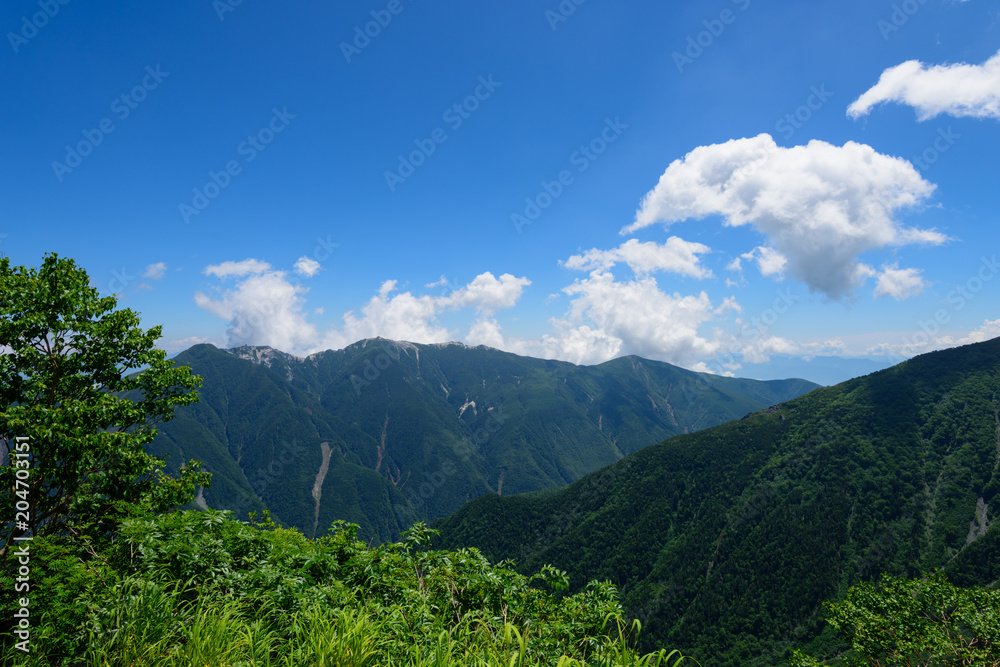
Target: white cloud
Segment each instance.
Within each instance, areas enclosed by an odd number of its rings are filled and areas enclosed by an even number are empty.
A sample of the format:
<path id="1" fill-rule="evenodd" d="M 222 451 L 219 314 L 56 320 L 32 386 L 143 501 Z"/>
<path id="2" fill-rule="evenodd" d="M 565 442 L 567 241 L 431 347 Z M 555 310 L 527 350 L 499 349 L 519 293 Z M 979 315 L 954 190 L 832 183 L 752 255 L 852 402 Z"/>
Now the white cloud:
<path id="1" fill-rule="evenodd" d="M 725 314 L 729 312 L 742 312 L 742 308 L 734 296 L 729 296 L 724 299 L 722 305 L 715 309 L 714 313 L 717 315 Z"/>
<path id="2" fill-rule="evenodd" d="M 240 277 L 252 274 L 258 274 L 270 271 L 271 267 L 268 263 L 254 259 L 247 259 L 240 262 L 228 261 L 215 265 L 210 265 L 204 269 L 204 275 L 214 275 L 221 279 L 232 277 Z"/>
<path id="3" fill-rule="evenodd" d="M 358 314 L 351 310 L 344 314 L 342 327 L 321 331 L 308 321 L 304 295 L 309 289 L 289 281 L 284 271 L 274 270 L 266 263 L 254 259 L 241 262 L 227 262 L 206 268 L 205 273 L 223 278 L 237 276 L 242 278 L 233 288 L 221 290 L 217 296 L 211 297 L 200 291 L 195 294 L 196 305 L 228 322 L 228 345 L 267 345 L 293 354 L 304 355 L 327 349 L 339 349 L 364 338 L 383 337 L 422 343 L 444 342 L 455 339 L 455 333 L 438 323 L 438 315 L 442 310 L 473 309 L 483 316 L 482 323 L 471 331 L 487 344 L 490 320 L 485 317 L 499 310 L 514 306 L 530 280 L 503 273 L 498 279 L 488 272 L 479 275 L 471 283 L 445 296 L 415 295 L 408 291 L 397 294 L 397 280 L 386 280 Z M 322 314 L 323 308 L 314 308 L 313 313 Z"/>
<path id="4" fill-rule="evenodd" d="M 701 358 L 713 354 L 717 344 L 699 333 L 700 327 L 714 317 L 712 304 L 705 292 L 695 295 L 667 294 L 660 290 L 655 279 L 650 277 L 620 283 L 608 272 L 593 271 L 588 278 L 578 280 L 561 290 L 573 299 L 565 317 L 553 321 L 555 333 L 545 335 L 538 341 L 521 341 L 509 343 L 519 353 L 585 364 L 599 363 L 621 355 L 632 354 L 691 367 Z M 734 303 L 727 303 L 727 310 L 739 306 Z"/>
<path id="5" fill-rule="evenodd" d="M 307 291 L 304 287 L 290 284 L 282 271 L 268 271 L 244 278 L 234 289 L 225 290 L 218 299 L 212 299 L 200 291 L 195 293 L 195 301 L 198 306 L 230 323 L 227 332 L 228 346 L 251 345 L 267 345 L 289 353 L 296 354 L 311 346 L 317 338 L 316 328 L 308 322 L 303 312 L 304 300 L 301 294 Z M 224 269 L 219 272 L 224 275 L 240 275 Z"/>
<path id="6" fill-rule="evenodd" d="M 474 308 L 481 313 L 492 313 L 497 310 L 513 307 L 521 296 L 525 287 L 530 285 L 531 281 L 524 277 L 518 278 L 510 274 L 502 274 L 498 280 L 491 272 L 486 272 L 476 277 L 473 281 L 466 286 L 451 292 L 448 296 L 440 298 L 437 302 L 444 306 L 454 308 Z"/>
<path id="7" fill-rule="evenodd" d="M 307 256 L 301 256 L 296 262 L 294 266 L 297 273 L 310 277 L 314 276 L 320 271 L 321 263 Z"/>
<path id="8" fill-rule="evenodd" d="M 899 269 L 897 263 L 890 266 L 884 266 L 882 272 L 878 274 L 876 286 L 873 293 L 876 298 L 887 296 L 891 297 L 898 301 L 907 299 L 918 295 L 926 288 L 926 284 L 921 275 L 921 271 L 913 268 Z"/>
<path id="9" fill-rule="evenodd" d="M 795 354 L 801 351 L 800 346 L 795 342 L 786 338 L 775 336 L 757 337 L 744 342 L 740 349 L 743 363 L 766 363 L 773 354 Z"/>
<path id="10" fill-rule="evenodd" d="M 1000 319 L 995 320 L 985 320 L 983 324 L 978 328 L 968 333 L 968 335 L 958 340 L 956 343 L 962 345 L 982 342 L 1000 337 Z"/>
<path id="11" fill-rule="evenodd" d="M 781 276 L 787 264 L 787 260 L 782 254 L 770 247 L 764 246 L 759 246 L 750 252 L 744 253 L 741 257 L 748 260 L 756 260 L 758 268 L 762 275 L 767 276 L 776 275 Z"/>
<path id="12" fill-rule="evenodd" d="M 935 186 L 923 179 L 909 161 L 880 154 L 868 145 L 849 142 L 839 147 L 815 139 L 804 146 L 778 147 L 768 134 L 697 148 L 668 167 L 655 188 L 646 195 L 633 223 L 622 230 L 623 235 L 651 225 L 720 215 L 728 226 L 750 225 L 767 238 L 767 245 L 786 259 L 785 272 L 808 285 L 810 291 L 823 293 L 835 300 L 851 295 L 874 271 L 858 261 L 859 254 L 879 248 L 917 243 L 941 244 L 948 238 L 935 231 L 903 227 L 894 217 L 898 210 L 920 204 L 932 194 Z M 775 269 L 775 262 L 761 268 Z"/>
<path id="13" fill-rule="evenodd" d="M 427 295 L 415 295 L 408 291 L 395 294 L 397 281 L 389 279 L 382 284 L 377 295 L 373 296 L 362 309 L 359 317 L 352 310 L 343 315 L 343 327 L 327 331 L 311 351 L 342 348 L 361 339 L 378 337 L 422 343 L 446 342 L 454 338 L 454 334 L 437 322 L 437 313 L 441 307 L 440 300 Z"/>
<path id="14" fill-rule="evenodd" d="M 158 280 L 162 278 L 167 269 L 167 265 L 163 262 L 160 262 L 148 265 L 144 271 L 143 276 L 154 280 Z"/>
<path id="15" fill-rule="evenodd" d="M 864 93 L 848 107 L 847 115 L 856 118 L 867 115 L 873 107 L 883 103 L 894 102 L 911 106 L 915 109 L 919 120 L 923 121 L 942 114 L 947 114 L 955 117 L 1000 118 L 1000 51 L 980 66 L 961 63 L 928 67 L 919 61 L 911 60 L 884 71 L 876 85 Z"/>
<path id="16" fill-rule="evenodd" d="M 465 343 L 469 345 L 483 345 L 498 349 L 503 349 L 505 344 L 500 325 L 495 319 L 489 318 L 480 318 L 474 322 L 465 338 Z"/>
<path id="17" fill-rule="evenodd" d="M 1000 336 L 1000 320 L 986 320 L 976 329 L 965 332 L 965 335 L 940 331 L 939 326 L 935 320 L 928 318 L 921 329 L 902 337 L 899 343 L 887 343 L 883 342 L 868 348 L 865 353 L 891 357 L 895 363 L 903 357 L 910 357 L 928 352 L 957 346 L 983 342 Z"/>
<path id="18" fill-rule="evenodd" d="M 672 272 L 696 278 L 712 278 L 712 272 L 701 265 L 699 255 L 708 253 L 712 250 L 704 244 L 686 241 L 673 235 L 663 245 L 652 242 L 640 242 L 634 238 L 614 249 L 608 250 L 591 249 L 581 255 L 573 255 L 562 263 L 566 268 L 587 271 L 598 270 L 605 271 L 619 263 L 626 263 L 635 274 L 644 276 L 656 272 Z"/>

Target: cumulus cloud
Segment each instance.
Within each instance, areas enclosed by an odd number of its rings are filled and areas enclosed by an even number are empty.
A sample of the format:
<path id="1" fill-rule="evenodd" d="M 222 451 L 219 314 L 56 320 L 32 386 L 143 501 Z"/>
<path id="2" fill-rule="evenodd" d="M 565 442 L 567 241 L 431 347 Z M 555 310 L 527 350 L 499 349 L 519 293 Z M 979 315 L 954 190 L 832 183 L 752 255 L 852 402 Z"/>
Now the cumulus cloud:
<path id="1" fill-rule="evenodd" d="M 270 264 L 256 259 L 247 259 L 239 262 L 228 261 L 215 265 L 210 265 L 204 269 L 204 275 L 213 275 L 221 279 L 233 277 L 239 277 L 254 274 L 260 274 L 271 270 Z"/>
<path id="2" fill-rule="evenodd" d="M 301 256 L 296 262 L 294 266 L 297 273 L 309 277 L 314 277 L 319 271 L 322 264 L 314 259 L 307 256 Z"/>
<path id="3" fill-rule="evenodd" d="M 876 298 L 887 296 L 891 297 L 898 301 L 903 300 L 919 295 L 925 289 L 926 285 L 920 270 L 911 268 L 899 269 L 897 264 L 884 267 L 877 277 L 877 283 L 873 293 Z"/>
<path id="4" fill-rule="evenodd" d="M 436 321 L 441 305 L 439 299 L 425 295 L 415 295 L 408 291 L 397 293 L 397 280 L 388 280 L 383 282 L 377 294 L 371 298 L 358 315 L 351 310 L 344 314 L 342 328 L 328 330 L 311 351 L 342 348 L 361 339 L 378 337 L 422 343 L 445 342 L 454 338 L 453 333 Z"/>
<path id="5" fill-rule="evenodd" d="M 751 260 L 756 260 L 758 268 L 762 275 L 767 276 L 776 275 L 781 276 L 787 264 L 787 260 L 783 255 L 772 248 L 765 246 L 760 246 L 749 252 L 740 256 L 744 259 Z"/>
<path id="6" fill-rule="evenodd" d="M 524 277 L 518 278 L 510 274 L 502 274 L 498 280 L 491 272 L 485 272 L 477 277 L 465 287 L 456 290 L 438 300 L 442 306 L 454 308 L 473 308 L 482 313 L 492 313 L 498 310 L 513 307 L 522 295 L 524 288 L 530 285 L 531 281 Z"/>
<path id="7" fill-rule="evenodd" d="M 155 280 L 161 280 L 167 269 L 167 265 L 163 262 L 158 262 L 147 266 L 142 276 Z"/>
<path id="8" fill-rule="evenodd" d="M 1000 51 L 981 65 L 973 65 L 964 63 L 930 66 L 915 60 L 908 61 L 884 71 L 876 85 L 864 93 L 848 107 L 847 114 L 854 119 L 865 116 L 877 105 L 892 102 L 908 105 L 915 109 L 918 119 L 923 121 L 945 113 L 955 117 L 1000 118 Z"/>
<path id="9" fill-rule="evenodd" d="M 572 299 L 566 315 L 553 321 L 554 333 L 547 334 L 537 341 L 508 341 L 519 353 L 548 358 L 555 358 L 583 364 L 599 363 L 624 354 L 634 354 L 693 368 L 699 359 L 714 352 L 717 343 L 702 335 L 699 328 L 715 316 L 711 301 L 705 292 L 695 295 L 668 294 L 660 290 L 655 278 L 649 277 L 619 283 L 610 272 L 594 271 L 586 279 L 579 279 L 561 290 Z"/>
<path id="10" fill-rule="evenodd" d="M 905 227 L 895 219 L 897 211 L 923 203 L 936 187 L 924 179 L 908 161 L 880 154 L 867 145 L 850 142 L 838 147 L 815 139 L 804 146 L 778 147 L 769 134 L 762 135 L 697 148 L 668 166 L 655 188 L 646 195 L 632 224 L 620 230 L 623 235 L 659 223 L 666 224 L 718 214 L 727 226 L 750 225 L 768 239 L 766 246 L 785 259 L 785 273 L 835 300 L 851 295 L 874 271 L 858 260 L 862 253 L 884 247 L 916 243 L 941 244 L 948 238 L 936 231 Z M 777 268 L 776 255 L 768 255 L 767 271 Z"/>
<path id="11" fill-rule="evenodd" d="M 588 271 L 598 270 L 605 271 L 620 263 L 626 263 L 635 274 L 644 276 L 656 272 L 671 272 L 696 278 L 712 278 L 712 272 L 700 264 L 700 255 L 708 253 L 712 250 L 704 244 L 686 241 L 673 235 L 663 244 L 652 242 L 640 242 L 636 239 L 632 239 L 611 250 L 592 249 L 580 255 L 573 255 L 561 264 L 570 269 Z"/>
<path id="12" fill-rule="evenodd" d="M 314 326 L 307 321 L 303 308 L 305 301 L 302 295 L 307 289 L 289 282 L 282 271 L 265 271 L 244 277 L 234 288 L 225 290 L 214 300 L 199 290 L 195 295 L 195 302 L 199 307 L 228 322 L 227 337 L 229 346 L 250 345 L 267 345 L 294 354 L 311 347 L 317 339 L 317 332 Z M 224 267 L 218 271 L 208 271 L 219 267 L 208 267 L 204 273 L 221 277 L 246 275 L 247 270 L 228 267 Z"/>
<path id="13" fill-rule="evenodd" d="M 196 291 L 195 301 L 198 306 L 229 323 L 227 334 L 228 346 L 251 345 L 266 345 L 294 354 L 305 355 L 327 349 L 338 349 L 364 338 L 383 337 L 422 343 L 444 342 L 455 339 L 456 333 L 439 324 L 438 317 L 442 311 L 467 308 L 480 314 L 482 323 L 474 333 L 488 339 L 489 316 L 499 310 L 513 307 L 531 281 L 505 273 L 498 278 L 489 272 L 479 275 L 470 283 L 446 296 L 416 295 L 408 291 L 398 292 L 396 280 L 384 281 L 375 295 L 356 313 L 352 310 L 344 314 L 342 327 L 321 331 L 308 320 L 305 299 L 306 287 L 290 280 L 286 273 L 257 260 L 245 260 L 206 267 L 205 273 L 223 279 L 238 278 L 235 285 L 225 289 L 217 288 L 214 297 Z M 323 313 L 321 306 L 312 312 Z"/>
<path id="14" fill-rule="evenodd" d="M 498 349 L 505 349 L 505 343 L 499 323 L 495 319 L 483 317 L 474 322 L 465 338 L 466 344 L 475 346 L 482 345 Z"/>

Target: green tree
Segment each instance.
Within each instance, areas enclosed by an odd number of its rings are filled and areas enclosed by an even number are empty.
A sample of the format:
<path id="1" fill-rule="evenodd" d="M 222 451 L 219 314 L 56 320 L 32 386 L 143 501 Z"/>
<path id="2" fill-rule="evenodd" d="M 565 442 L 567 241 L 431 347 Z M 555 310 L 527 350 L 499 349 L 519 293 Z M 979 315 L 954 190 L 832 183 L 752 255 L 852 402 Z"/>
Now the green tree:
<path id="1" fill-rule="evenodd" d="M 0 509 L 5 529 L 0 538 L 0 558 L 24 527 L 13 524 L 16 510 L 27 508 L 27 529 L 36 536 L 55 534 L 105 534 L 122 520 L 143 510 L 164 511 L 191 500 L 198 485 L 207 485 L 210 477 L 193 461 L 183 468 L 179 480 L 163 474 L 164 461 L 150 456 L 144 448 L 156 434 L 155 424 L 172 418 L 174 407 L 195 403 L 201 380 L 186 367 L 176 367 L 155 345 L 162 328 L 141 329 L 138 314 L 128 309 L 116 310 L 116 297 L 101 297 L 84 270 L 71 261 L 49 253 L 40 268 L 12 267 L 8 258 L 0 259 L 0 454 Z"/>
<path id="2" fill-rule="evenodd" d="M 919 666 L 972 665 L 983 667 L 1000 665 L 1000 591 L 981 588 L 960 588 L 950 584 L 941 572 L 920 581 L 884 576 L 879 584 L 865 582 L 852 587 L 843 603 L 824 603 L 829 615 L 828 623 L 848 638 L 856 655 L 848 660 L 849 665 L 896 666 Z M 792 664 L 798 667 L 813 667 L 822 664 L 796 650 Z"/>

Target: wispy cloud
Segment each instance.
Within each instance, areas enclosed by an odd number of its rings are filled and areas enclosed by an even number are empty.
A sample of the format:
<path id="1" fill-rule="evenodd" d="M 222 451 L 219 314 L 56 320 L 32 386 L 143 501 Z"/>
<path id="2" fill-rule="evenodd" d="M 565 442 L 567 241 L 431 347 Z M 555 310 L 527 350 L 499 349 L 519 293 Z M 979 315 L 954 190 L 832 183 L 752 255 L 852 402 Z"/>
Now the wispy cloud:
<path id="1" fill-rule="evenodd" d="M 876 85 L 864 93 L 848 107 L 847 114 L 854 119 L 865 116 L 877 105 L 892 102 L 908 105 L 915 109 L 919 120 L 923 121 L 942 114 L 958 117 L 989 118 L 1000 118 L 1000 50 L 980 66 L 963 63 L 929 66 L 917 60 L 910 60 L 884 71 Z"/>

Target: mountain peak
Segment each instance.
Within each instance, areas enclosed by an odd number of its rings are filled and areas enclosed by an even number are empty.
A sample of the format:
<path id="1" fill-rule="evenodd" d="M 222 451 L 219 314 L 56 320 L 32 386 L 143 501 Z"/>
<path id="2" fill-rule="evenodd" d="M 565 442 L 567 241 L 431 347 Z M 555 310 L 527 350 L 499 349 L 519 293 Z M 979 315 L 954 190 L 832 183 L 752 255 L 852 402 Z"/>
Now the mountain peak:
<path id="1" fill-rule="evenodd" d="M 226 349 L 224 351 L 238 358 L 246 360 L 253 363 L 270 367 L 276 359 L 289 360 L 302 360 L 297 356 L 266 346 L 257 346 L 245 345 L 243 346 Z"/>

